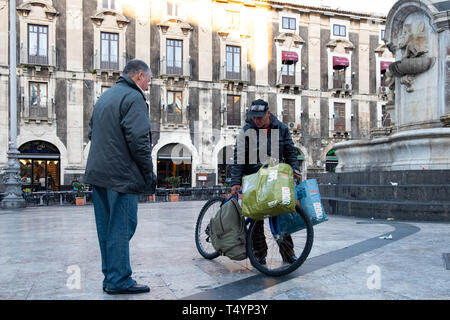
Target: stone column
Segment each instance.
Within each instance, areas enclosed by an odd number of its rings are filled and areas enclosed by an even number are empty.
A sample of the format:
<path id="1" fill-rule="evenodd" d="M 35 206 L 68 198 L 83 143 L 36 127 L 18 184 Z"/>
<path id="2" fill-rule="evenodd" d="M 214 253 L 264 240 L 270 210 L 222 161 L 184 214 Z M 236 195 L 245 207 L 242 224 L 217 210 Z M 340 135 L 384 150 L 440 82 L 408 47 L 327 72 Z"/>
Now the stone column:
<path id="1" fill-rule="evenodd" d="M 7 159 L 9 123 L 8 120 L 9 116 L 8 109 L 9 105 L 8 98 L 8 82 L 9 84 L 8 76 L 9 74 L 8 69 L 9 61 L 8 63 L 9 56 L 8 52 L 9 48 L 8 33 L 9 24 L 8 23 L 9 19 L 8 14 L 8 1 L 2 0 L 0 3 L 0 132 L 5 133 L 0 136 L 0 168 L 7 164 Z"/>
<path id="2" fill-rule="evenodd" d="M 67 81 L 67 142 L 68 170 L 82 170 L 83 154 L 83 82 L 84 84 L 83 74 L 83 0 L 66 0 L 67 12 L 67 27 L 66 31 L 67 37 L 67 69 L 68 75 L 71 75 L 71 79 Z"/>
<path id="3" fill-rule="evenodd" d="M 309 114 L 309 135 L 312 137 L 316 137 L 320 136 L 320 126 L 321 104 L 320 98 L 321 84 L 321 75 L 323 70 L 318 70 L 318 68 L 321 64 L 321 46 L 320 48 L 321 19 L 320 15 L 310 13 L 309 30 L 309 44 L 308 67 L 308 72 L 309 90 L 311 91 L 311 95 L 309 98 L 309 104 L 308 108 Z"/>

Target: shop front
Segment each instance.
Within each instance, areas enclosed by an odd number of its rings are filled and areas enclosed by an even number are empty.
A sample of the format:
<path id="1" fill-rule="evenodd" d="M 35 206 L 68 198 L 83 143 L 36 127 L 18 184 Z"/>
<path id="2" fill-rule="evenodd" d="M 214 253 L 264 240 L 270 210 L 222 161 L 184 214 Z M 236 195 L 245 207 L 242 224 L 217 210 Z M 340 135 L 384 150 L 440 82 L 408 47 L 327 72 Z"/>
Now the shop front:
<path id="1" fill-rule="evenodd" d="M 60 152 L 55 146 L 47 142 L 41 141 L 31 141 L 19 147 L 20 154 L 19 158 L 20 168 L 20 175 L 22 183 L 22 189 L 26 192 L 32 192 L 49 190 L 54 191 L 59 191 L 61 178 L 60 173 Z"/>
<path id="2" fill-rule="evenodd" d="M 169 177 L 180 177 L 180 187 L 191 187 L 192 171 L 192 156 L 187 148 L 180 144 L 169 144 L 164 146 L 158 151 L 157 158 L 157 187 L 169 187 L 169 183 L 165 180 Z"/>

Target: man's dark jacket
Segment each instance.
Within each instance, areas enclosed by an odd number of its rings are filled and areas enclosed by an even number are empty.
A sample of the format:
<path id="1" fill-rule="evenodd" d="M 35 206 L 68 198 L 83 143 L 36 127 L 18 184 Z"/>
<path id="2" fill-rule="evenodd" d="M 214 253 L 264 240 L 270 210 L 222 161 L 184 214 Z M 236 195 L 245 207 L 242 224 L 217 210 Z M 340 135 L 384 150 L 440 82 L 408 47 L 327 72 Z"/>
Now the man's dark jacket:
<path id="1" fill-rule="evenodd" d="M 126 76 L 121 76 L 115 85 L 103 93 L 94 106 L 93 114 L 89 124 L 88 136 L 91 141 L 91 145 L 86 167 L 85 178 L 86 183 L 123 193 L 132 194 L 154 194 L 156 186 L 156 178 L 153 172 L 153 167 L 151 155 L 151 136 L 148 106 L 143 92 L 132 79 Z"/>
<path id="2" fill-rule="evenodd" d="M 267 133 L 267 155 L 277 158 L 281 162 L 287 163 L 295 170 L 299 170 L 298 162 L 295 147 L 288 128 L 285 124 L 281 122 L 272 114 L 270 116 L 271 122 L 270 128 Z M 247 119 L 245 124 L 240 134 L 241 135 L 248 130 L 256 130 L 257 145 L 249 146 L 249 141 L 247 140 L 245 144 L 245 164 L 238 164 L 238 143 L 236 143 L 234 150 L 234 163 L 231 172 L 231 185 L 242 185 L 242 176 L 256 173 L 262 165 L 259 158 L 259 152 L 257 158 L 257 163 L 251 164 L 251 157 L 249 157 L 249 152 L 258 152 L 260 139 L 259 134 L 260 130 L 251 119 Z M 271 135 L 274 129 L 278 129 L 279 137 L 279 155 L 272 155 L 271 148 Z"/>

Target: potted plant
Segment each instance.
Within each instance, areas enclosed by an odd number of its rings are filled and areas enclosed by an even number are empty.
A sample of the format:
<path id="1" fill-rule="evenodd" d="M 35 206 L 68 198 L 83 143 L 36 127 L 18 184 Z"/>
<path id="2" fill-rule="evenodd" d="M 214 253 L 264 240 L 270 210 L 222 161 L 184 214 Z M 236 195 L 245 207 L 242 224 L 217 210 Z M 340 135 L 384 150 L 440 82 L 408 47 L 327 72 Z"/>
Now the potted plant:
<path id="1" fill-rule="evenodd" d="M 84 184 L 80 182 L 74 182 L 72 185 L 74 189 L 76 196 L 76 200 L 75 198 L 76 204 L 77 206 L 81 206 L 85 204 L 85 189 L 86 191 L 85 184 Z"/>
<path id="2" fill-rule="evenodd" d="M 169 195 L 169 200 L 172 202 L 178 202 L 179 198 L 179 193 L 178 195 L 174 189 L 175 189 L 179 187 L 181 181 L 181 177 L 177 176 L 178 177 L 173 176 L 171 177 L 166 178 L 166 182 L 171 185 L 171 189 L 172 188 Z"/>

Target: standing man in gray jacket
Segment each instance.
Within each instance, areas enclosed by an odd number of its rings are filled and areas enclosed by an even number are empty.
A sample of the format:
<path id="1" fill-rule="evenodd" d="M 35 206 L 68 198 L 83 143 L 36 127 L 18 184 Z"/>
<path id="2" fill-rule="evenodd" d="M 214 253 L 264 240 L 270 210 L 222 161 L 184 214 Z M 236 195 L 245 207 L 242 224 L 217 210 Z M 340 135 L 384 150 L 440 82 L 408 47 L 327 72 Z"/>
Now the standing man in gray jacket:
<path id="1" fill-rule="evenodd" d="M 156 184 L 151 155 L 151 136 L 148 106 L 145 99 L 144 91 L 148 91 L 148 84 L 151 78 L 151 70 L 145 62 L 136 59 L 129 62 L 115 85 L 102 94 L 95 105 L 89 125 L 88 135 L 91 143 L 85 174 L 85 182 L 93 186 L 93 198 L 97 230 L 100 247 L 102 263 L 102 271 L 104 275 L 103 289 L 107 294 L 141 293 L 150 291 L 149 286 L 137 284 L 131 277 L 132 273 L 129 256 L 129 242 L 134 234 L 137 224 L 138 193 L 152 194 L 155 192 Z"/>

